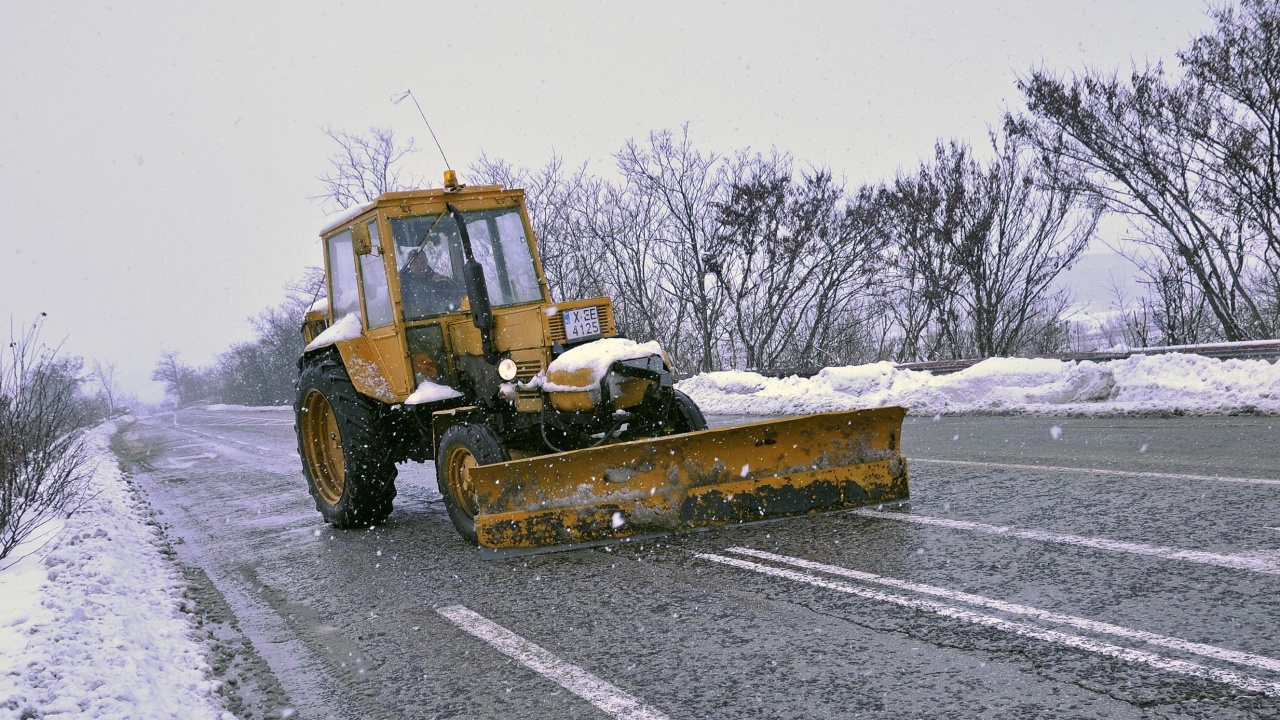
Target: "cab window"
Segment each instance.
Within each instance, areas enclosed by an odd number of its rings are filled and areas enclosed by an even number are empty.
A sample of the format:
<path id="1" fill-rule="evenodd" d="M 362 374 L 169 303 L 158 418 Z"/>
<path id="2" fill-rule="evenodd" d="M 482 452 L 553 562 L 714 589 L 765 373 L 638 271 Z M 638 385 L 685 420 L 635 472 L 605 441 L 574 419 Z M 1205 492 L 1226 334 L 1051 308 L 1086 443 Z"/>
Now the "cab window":
<path id="1" fill-rule="evenodd" d="M 439 221 L 439 216 L 408 217 L 391 221 L 397 267 L 400 281 L 403 312 L 406 320 L 415 320 L 458 311 L 465 295 L 465 286 L 461 274 L 460 242 L 455 224 L 448 218 Z"/>
<path id="2" fill-rule="evenodd" d="M 462 276 L 463 257 L 459 232 L 453 218 L 432 215 L 393 219 L 391 223 L 406 321 L 457 311 L 466 292 Z M 542 301 L 542 295 L 519 211 L 516 207 L 489 211 L 467 212 L 465 216 L 475 258 L 483 268 L 492 306 L 497 307 Z"/>
<path id="3" fill-rule="evenodd" d="M 360 308 L 359 293 L 357 284 L 351 232 L 349 229 L 328 238 L 326 242 L 329 262 L 330 292 L 331 304 L 334 323 L 351 313 L 358 313 Z"/>
<path id="4" fill-rule="evenodd" d="M 360 271 L 365 300 L 366 327 L 371 329 L 388 325 L 393 322 L 393 311 L 388 286 L 387 271 L 381 250 L 377 222 L 373 221 L 367 226 L 373 252 L 360 257 L 359 262 Z"/>

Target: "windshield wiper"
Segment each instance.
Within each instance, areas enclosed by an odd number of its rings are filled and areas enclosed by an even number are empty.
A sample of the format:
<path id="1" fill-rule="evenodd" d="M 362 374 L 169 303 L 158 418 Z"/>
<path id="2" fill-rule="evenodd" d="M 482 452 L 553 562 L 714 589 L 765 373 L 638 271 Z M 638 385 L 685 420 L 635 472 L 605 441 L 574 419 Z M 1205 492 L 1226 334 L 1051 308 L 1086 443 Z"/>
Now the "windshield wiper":
<path id="1" fill-rule="evenodd" d="M 404 274 L 408 268 L 415 256 L 422 254 L 424 248 L 430 238 L 432 232 L 448 213 L 446 212 L 440 214 L 424 234 L 422 240 L 406 257 L 405 263 L 399 267 L 399 273 Z"/>

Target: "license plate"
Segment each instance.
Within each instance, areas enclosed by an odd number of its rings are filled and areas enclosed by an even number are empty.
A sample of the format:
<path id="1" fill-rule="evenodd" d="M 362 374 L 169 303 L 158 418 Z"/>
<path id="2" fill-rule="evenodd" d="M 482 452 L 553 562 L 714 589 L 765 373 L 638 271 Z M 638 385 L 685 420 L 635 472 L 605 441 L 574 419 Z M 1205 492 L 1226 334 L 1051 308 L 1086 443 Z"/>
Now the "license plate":
<path id="1" fill-rule="evenodd" d="M 567 340 L 571 341 L 593 337 L 601 334 L 601 330 L 597 308 L 593 306 L 577 309 L 563 311 L 564 326 Z"/>

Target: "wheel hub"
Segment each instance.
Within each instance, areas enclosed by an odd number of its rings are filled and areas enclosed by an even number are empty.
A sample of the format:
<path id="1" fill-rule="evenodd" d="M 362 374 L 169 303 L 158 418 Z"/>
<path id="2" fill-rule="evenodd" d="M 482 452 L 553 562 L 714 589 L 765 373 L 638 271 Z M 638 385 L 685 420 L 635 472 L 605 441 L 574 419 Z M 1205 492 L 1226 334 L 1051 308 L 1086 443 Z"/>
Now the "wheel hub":
<path id="1" fill-rule="evenodd" d="M 334 505 L 341 499 L 346 487 L 346 469 L 341 437 L 335 414 L 327 399 L 320 392 L 313 390 L 304 399 L 302 404 L 303 416 L 302 424 L 304 456 L 315 489 L 325 504 Z"/>
<path id="2" fill-rule="evenodd" d="M 478 465 L 474 456 L 467 447 L 455 447 L 448 457 L 448 489 L 452 496 L 456 506 L 464 512 L 469 518 L 474 518 L 476 514 L 475 493 L 470 481 L 470 470 Z"/>

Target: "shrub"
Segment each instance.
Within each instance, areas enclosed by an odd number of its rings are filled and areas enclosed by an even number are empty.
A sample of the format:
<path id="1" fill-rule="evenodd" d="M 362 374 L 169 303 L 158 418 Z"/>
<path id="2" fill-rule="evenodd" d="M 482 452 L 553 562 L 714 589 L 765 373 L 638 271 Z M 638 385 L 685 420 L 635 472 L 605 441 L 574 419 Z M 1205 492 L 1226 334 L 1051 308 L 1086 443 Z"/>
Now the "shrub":
<path id="1" fill-rule="evenodd" d="M 9 345 L 0 352 L 0 559 L 7 557 L 17 546 L 43 529 L 52 521 L 75 510 L 83 500 L 89 474 L 86 468 L 87 454 L 81 440 L 81 429 L 90 420 L 79 397 L 79 359 L 59 357 L 59 348 L 45 345 L 39 339 L 43 314 L 21 334 L 15 334 L 11 326 Z"/>

